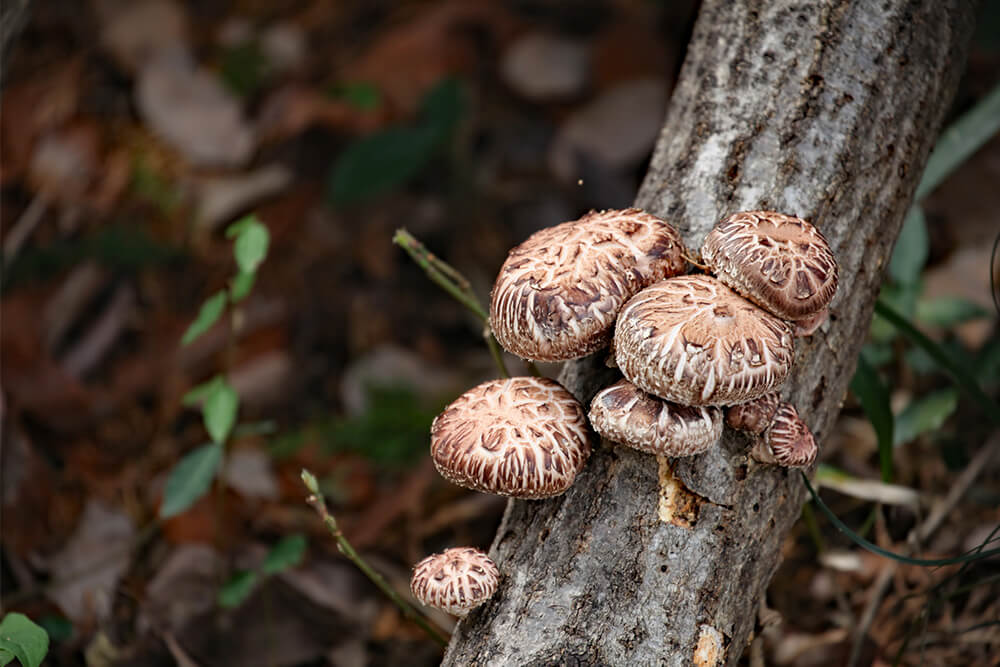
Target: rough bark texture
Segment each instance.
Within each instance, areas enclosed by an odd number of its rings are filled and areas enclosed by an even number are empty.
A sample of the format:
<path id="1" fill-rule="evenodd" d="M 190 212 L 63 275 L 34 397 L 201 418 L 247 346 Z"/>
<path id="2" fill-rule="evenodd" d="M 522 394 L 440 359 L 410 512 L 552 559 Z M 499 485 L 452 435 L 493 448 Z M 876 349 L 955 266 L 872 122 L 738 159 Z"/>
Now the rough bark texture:
<path id="1" fill-rule="evenodd" d="M 841 285 L 831 309 L 831 321 L 811 338 L 798 341 L 796 371 L 784 390 L 822 443 L 840 406 L 871 316 L 873 303 L 890 250 L 962 71 L 976 3 L 963 0 L 823 1 L 819 2 L 707 0 L 701 10 L 665 125 L 636 204 L 677 224 L 689 246 L 695 249 L 716 220 L 734 211 L 767 207 L 814 221 L 828 237 L 841 265 Z M 447 665 L 693 665 L 699 636 L 715 629 L 725 638 L 720 664 L 736 664 L 755 623 L 757 605 L 779 563 L 781 541 L 798 516 L 806 494 L 798 473 L 755 464 L 747 459 L 748 439 L 727 429 L 720 445 L 701 456 L 680 460 L 674 472 L 693 493 L 694 527 L 687 528 L 660 521 L 660 489 L 665 461 L 607 444 L 598 447 L 573 489 L 549 501 L 511 501 L 491 551 L 503 574 L 498 596 L 460 623 L 444 660 Z M 584 402 L 617 377 L 599 355 L 566 365 L 561 380 Z"/>

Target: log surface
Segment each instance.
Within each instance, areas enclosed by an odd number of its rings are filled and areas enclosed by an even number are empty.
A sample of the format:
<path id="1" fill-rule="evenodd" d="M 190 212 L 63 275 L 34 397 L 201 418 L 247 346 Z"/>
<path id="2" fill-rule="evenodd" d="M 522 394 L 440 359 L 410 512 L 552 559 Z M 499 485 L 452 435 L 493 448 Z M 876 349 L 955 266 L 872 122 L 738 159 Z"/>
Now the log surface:
<path id="1" fill-rule="evenodd" d="M 690 248 L 697 248 L 715 221 L 737 210 L 772 209 L 809 219 L 825 233 L 840 263 L 840 288 L 831 308 L 831 319 L 812 338 L 798 340 L 796 368 L 784 391 L 822 443 L 839 410 L 872 314 L 873 305 L 892 246 L 963 69 L 976 6 L 964 0 L 768 2 L 708 0 L 702 5 L 682 71 L 637 205 L 676 224 Z M 799 514 L 806 495 L 799 474 L 748 461 L 748 439 L 727 429 L 720 444 L 704 455 L 678 461 L 674 473 L 695 495 L 688 508 L 692 527 L 661 520 L 660 486 L 667 461 L 602 442 L 574 486 L 563 496 L 543 501 L 511 501 L 490 552 L 502 572 L 501 589 L 492 601 L 459 623 L 444 661 L 448 665 L 644 665 L 737 664 L 754 626 L 758 604 L 778 566 L 782 541 Z M 587 405 L 596 391 L 618 377 L 600 354 L 566 365 L 560 380 Z M 719 662 L 695 660 L 698 641 L 721 636 Z"/>

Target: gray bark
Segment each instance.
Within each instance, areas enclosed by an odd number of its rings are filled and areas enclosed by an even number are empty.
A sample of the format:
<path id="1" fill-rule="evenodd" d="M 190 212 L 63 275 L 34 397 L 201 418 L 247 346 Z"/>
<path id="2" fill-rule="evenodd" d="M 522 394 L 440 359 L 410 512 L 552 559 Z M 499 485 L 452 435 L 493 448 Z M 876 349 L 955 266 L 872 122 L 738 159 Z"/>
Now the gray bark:
<path id="1" fill-rule="evenodd" d="M 930 149 L 955 90 L 971 35 L 975 3 L 961 0 L 824 0 L 820 2 L 707 0 L 700 12 L 689 49 L 647 177 L 636 204 L 675 223 L 693 249 L 718 219 L 736 210 L 773 209 L 810 219 L 824 231 L 840 261 L 841 281 L 829 324 L 811 338 L 799 340 L 796 371 L 782 393 L 795 404 L 822 444 L 843 400 L 871 315 L 884 267 Z M 491 551 L 504 576 L 497 597 L 460 623 L 444 660 L 447 665 L 693 665 L 698 639 L 708 625 L 724 636 L 721 664 L 736 665 L 754 626 L 758 604 L 779 563 L 781 542 L 800 513 L 806 493 L 798 473 L 755 464 L 747 459 L 749 439 L 727 430 L 719 446 L 704 455 L 678 461 L 675 473 L 696 496 L 692 502 L 696 519 L 689 529 L 659 520 L 657 459 L 603 442 L 570 492 L 551 500 L 510 502 Z M 598 356 L 567 364 L 561 379 L 583 402 L 616 377 Z"/>

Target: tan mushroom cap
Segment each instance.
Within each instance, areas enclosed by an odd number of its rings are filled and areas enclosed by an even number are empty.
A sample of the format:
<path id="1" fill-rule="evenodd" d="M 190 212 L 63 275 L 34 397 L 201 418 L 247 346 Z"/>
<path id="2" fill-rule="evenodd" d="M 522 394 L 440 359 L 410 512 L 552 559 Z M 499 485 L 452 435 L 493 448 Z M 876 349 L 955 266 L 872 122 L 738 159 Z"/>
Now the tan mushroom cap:
<path id="1" fill-rule="evenodd" d="M 732 406 L 726 412 L 726 422 L 732 428 L 747 431 L 757 434 L 763 433 L 772 423 L 776 411 L 781 401 L 778 392 L 770 392 L 755 400 Z"/>
<path id="2" fill-rule="evenodd" d="M 646 286 L 665 277 L 682 273 L 686 267 L 683 243 L 678 232 L 666 222 L 638 209 L 592 212 L 575 221 L 566 222 L 537 232 L 512 250 L 500 270 L 491 294 L 490 323 L 498 341 L 507 350 L 523 358 L 542 361 L 561 361 L 585 356 L 608 345 L 617 312 L 630 297 Z"/>
<path id="3" fill-rule="evenodd" d="M 483 492 L 523 498 L 542 498 L 560 494 L 570 487 L 589 456 L 591 435 L 582 405 L 558 383 L 547 378 L 517 377 L 486 382 L 468 391 L 453 402 L 433 421 L 431 429 L 431 455 L 440 474 L 454 484 Z"/>
<path id="4" fill-rule="evenodd" d="M 614 341 L 616 360 L 623 375 L 643 390 L 666 400 L 686 405 L 730 405 L 755 399 L 781 385 L 790 371 L 794 357 L 792 330 L 788 324 L 749 302 L 711 276 L 690 275 L 670 278 L 645 289 L 631 299 L 619 314 Z"/>
<path id="5" fill-rule="evenodd" d="M 776 410 L 771 425 L 764 433 L 763 439 L 758 441 L 751 451 L 751 456 L 758 461 L 786 467 L 805 468 L 813 463 L 818 453 L 818 448 L 809 427 L 799 416 L 794 406 L 788 403 L 781 403 Z"/>
<path id="6" fill-rule="evenodd" d="M 489 599 L 497 589 L 499 578 L 498 568 L 488 556 L 480 550 L 469 547 L 457 547 L 426 557 L 416 565 L 411 580 L 411 591 L 422 604 L 443 610 L 451 614 L 462 617 Z"/>
<path id="7" fill-rule="evenodd" d="M 714 407 L 680 405 L 661 400 L 644 392 L 627 380 L 623 379 L 598 393 L 592 401 L 589 415 L 592 426 L 597 433 L 609 440 L 651 454 L 671 457 L 690 456 L 703 452 L 717 442 L 722 432 L 722 411 Z"/>
<path id="8" fill-rule="evenodd" d="M 701 251 L 703 260 L 721 281 L 773 314 L 788 320 L 802 320 L 821 311 L 830 303 L 838 286 L 838 264 L 827 241 L 816 227 L 800 218 L 769 211 L 749 211 L 736 213 L 718 223 L 705 239 Z"/>

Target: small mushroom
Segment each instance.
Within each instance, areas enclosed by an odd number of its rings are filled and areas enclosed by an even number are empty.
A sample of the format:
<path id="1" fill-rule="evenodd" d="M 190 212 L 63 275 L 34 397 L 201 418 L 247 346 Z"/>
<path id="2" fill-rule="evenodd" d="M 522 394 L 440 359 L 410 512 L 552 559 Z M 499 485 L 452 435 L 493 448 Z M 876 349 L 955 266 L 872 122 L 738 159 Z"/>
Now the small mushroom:
<path id="1" fill-rule="evenodd" d="M 440 609 L 456 616 L 463 617 L 471 610 L 481 605 L 497 591 L 499 572 L 493 561 L 482 551 L 469 547 L 456 547 L 424 558 L 415 566 L 411 581 L 411 592 L 424 605 Z"/>
<path id="2" fill-rule="evenodd" d="M 771 424 L 764 432 L 763 438 L 758 440 L 751 451 L 751 456 L 758 461 L 785 467 L 802 468 L 810 466 L 815 460 L 818 450 L 815 440 L 809 428 L 799 416 L 794 406 L 783 402 L 777 407 Z"/>
<path id="3" fill-rule="evenodd" d="M 761 434 L 771 425 L 776 411 L 781 402 L 778 392 L 770 392 L 755 400 L 732 406 L 726 412 L 726 422 L 730 427 L 739 430 L 748 431 L 755 434 Z"/>
<path id="4" fill-rule="evenodd" d="M 835 294 L 838 283 L 838 265 L 829 244 L 818 229 L 811 224 L 799 218 L 771 211 L 748 211 L 736 213 L 718 223 L 706 237 L 701 250 L 703 261 L 720 280 L 755 303 L 781 318 L 796 321 L 810 318 L 826 308 Z M 814 331 L 822 320 L 810 324 Z"/>
<path id="5" fill-rule="evenodd" d="M 440 474 L 454 484 L 483 492 L 523 498 L 543 498 L 560 494 L 569 488 L 589 456 L 591 436 L 583 407 L 566 389 L 551 379 L 535 377 L 517 377 L 485 382 L 464 393 L 436 417 L 431 427 L 431 455 Z"/>
<path id="6" fill-rule="evenodd" d="M 716 407 L 693 407 L 667 402 L 643 392 L 631 382 L 623 379 L 598 393 L 592 401 L 589 417 L 595 431 L 609 440 L 651 454 L 670 457 L 691 456 L 705 451 L 717 441 L 722 431 L 722 412 Z"/>
<path id="7" fill-rule="evenodd" d="M 686 405 L 731 405 L 755 399 L 781 385 L 790 371 L 794 357 L 792 330 L 789 325 L 746 300 L 711 276 L 690 275 L 669 278 L 645 289 L 633 297 L 620 312 L 615 331 L 614 346 L 617 364 L 624 375 L 641 389 L 669 401 Z"/>
<path id="8" fill-rule="evenodd" d="M 665 277 L 682 273 L 686 266 L 684 246 L 678 232 L 666 222 L 638 209 L 592 212 L 575 221 L 566 222 L 537 232 L 512 250 L 500 270 L 491 294 L 490 322 L 497 340 L 506 350 L 523 358 L 542 361 L 561 361 L 585 356 L 607 345 L 619 310 L 628 299 L 643 288 Z"/>

